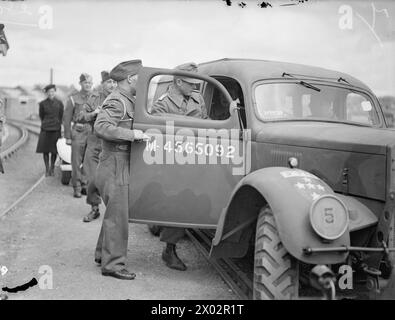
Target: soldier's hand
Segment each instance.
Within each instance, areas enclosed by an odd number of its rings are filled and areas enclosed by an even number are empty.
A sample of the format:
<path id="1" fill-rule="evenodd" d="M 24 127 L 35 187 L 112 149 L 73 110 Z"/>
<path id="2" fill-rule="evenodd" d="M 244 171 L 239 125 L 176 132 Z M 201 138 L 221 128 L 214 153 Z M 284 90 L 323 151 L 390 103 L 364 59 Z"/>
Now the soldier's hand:
<path id="1" fill-rule="evenodd" d="M 94 112 L 95 114 L 99 114 L 101 107 L 100 109 L 99 107 L 95 109 Z"/>
<path id="2" fill-rule="evenodd" d="M 150 140 L 150 137 L 144 133 L 142 133 L 144 132 L 138 129 L 133 129 L 134 135 L 134 140 L 141 140 L 145 141 Z"/>
<path id="3" fill-rule="evenodd" d="M 70 139 L 66 139 L 66 143 L 67 145 L 71 145 L 72 144 L 72 140 Z"/>

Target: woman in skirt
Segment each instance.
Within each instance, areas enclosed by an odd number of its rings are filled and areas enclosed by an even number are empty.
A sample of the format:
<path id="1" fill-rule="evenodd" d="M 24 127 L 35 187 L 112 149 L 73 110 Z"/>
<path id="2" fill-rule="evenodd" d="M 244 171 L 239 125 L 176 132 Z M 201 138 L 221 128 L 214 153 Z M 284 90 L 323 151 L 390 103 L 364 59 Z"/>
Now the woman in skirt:
<path id="1" fill-rule="evenodd" d="M 54 176 L 54 165 L 56 160 L 57 154 L 56 142 L 61 136 L 61 126 L 64 108 L 63 103 L 55 97 L 56 90 L 56 86 L 52 84 L 45 86 L 44 90 L 47 95 L 47 98 L 39 103 L 39 114 L 41 121 L 41 130 L 36 151 L 38 153 L 43 153 L 43 157 L 46 170 L 46 176 Z M 49 166 L 49 155 L 51 152 L 51 163 Z"/>

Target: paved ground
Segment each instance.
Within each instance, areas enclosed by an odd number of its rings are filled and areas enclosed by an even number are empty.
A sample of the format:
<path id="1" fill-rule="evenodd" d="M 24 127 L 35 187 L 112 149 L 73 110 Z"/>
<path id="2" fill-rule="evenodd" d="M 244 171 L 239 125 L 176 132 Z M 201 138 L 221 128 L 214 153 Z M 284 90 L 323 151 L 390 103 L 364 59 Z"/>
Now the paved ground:
<path id="1" fill-rule="evenodd" d="M 48 177 L 41 184 L 10 216 L 0 222 L 0 265 L 6 265 L 9 270 L 6 275 L 0 278 L 0 286 L 15 287 L 26 283 L 34 277 L 38 280 L 41 275 L 38 272 L 41 265 L 49 265 L 53 271 L 53 290 L 41 290 L 38 285 L 20 293 L 8 293 L 9 299 L 236 299 L 236 297 L 204 258 L 189 241 L 185 240 L 180 245 L 179 254 L 190 268 L 185 272 L 180 272 L 169 269 L 162 263 L 160 256 L 163 244 L 149 233 L 145 225 L 130 225 L 130 233 L 128 255 L 129 269 L 138 275 L 134 281 L 124 281 L 101 276 L 100 269 L 93 261 L 93 253 L 100 227 L 102 218 L 91 223 L 83 223 L 82 218 L 89 208 L 85 203 L 85 198 L 79 199 L 72 198 L 72 187 L 62 186 L 57 171 L 57 177 Z"/>
<path id="2" fill-rule="evenodd" d="M 0 174 L 0 214 L 7 208 L 25 192 L 44 174 L 44 163 L 42 159 L 42 155 L 35 153 L 38 137 L 35 135 L 29 133 L 29 138 L 25 145 L 8 159 L 3 161 L 3 163 L 5 174 Z"/>

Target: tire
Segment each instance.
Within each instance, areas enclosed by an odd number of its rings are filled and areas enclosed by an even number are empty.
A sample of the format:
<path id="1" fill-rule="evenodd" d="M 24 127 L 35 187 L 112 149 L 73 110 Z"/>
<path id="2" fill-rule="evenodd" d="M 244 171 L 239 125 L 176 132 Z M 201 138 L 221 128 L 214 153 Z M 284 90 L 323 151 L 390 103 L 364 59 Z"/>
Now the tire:
<path id="1" fill-rule="evenodd" d="M 71 179 L 71 171 L 61 171 L 61 183 L 64 185 L 68 185 Z"/>
<path id="2" fill-rule="evenodd" d="M 261 210 L 257 221 L 255 243 L 254 267 L 253 300 L 290 300 L 298 298 L 299 279 L 299 265 L 296 259 L 291 256 L 285 248 L 282 243 L 278 233 L 272 210 L 269 206 L 265 206 Z"/>

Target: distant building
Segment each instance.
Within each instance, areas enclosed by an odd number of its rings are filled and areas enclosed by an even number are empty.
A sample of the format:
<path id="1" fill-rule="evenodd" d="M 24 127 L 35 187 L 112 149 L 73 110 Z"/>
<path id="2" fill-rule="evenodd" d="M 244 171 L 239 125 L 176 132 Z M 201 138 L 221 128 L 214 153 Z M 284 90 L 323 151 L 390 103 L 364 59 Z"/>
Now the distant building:
<path id="1" fill-rule="evenodd" d="M 46 98 L 46 96 L 43 90 L 45 85 L 36 85 L 31 87 L 27 86 L 7 87 L 0 87 L 0 96 L 5 102 L 5 113 L 7 118 L 21 119 L 32 118 L 30 119 L 38 118 L 38 103 Z M 59 85 L 57 88 L 57 96 L 60 100 L 65 101 L 71 92 L 75 91 L 74 86 L 69 86 Z"/>

